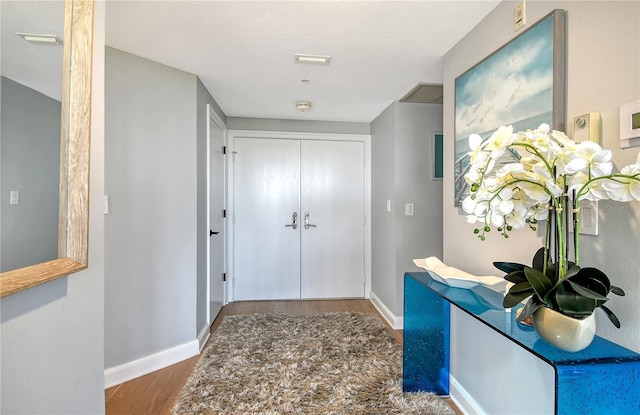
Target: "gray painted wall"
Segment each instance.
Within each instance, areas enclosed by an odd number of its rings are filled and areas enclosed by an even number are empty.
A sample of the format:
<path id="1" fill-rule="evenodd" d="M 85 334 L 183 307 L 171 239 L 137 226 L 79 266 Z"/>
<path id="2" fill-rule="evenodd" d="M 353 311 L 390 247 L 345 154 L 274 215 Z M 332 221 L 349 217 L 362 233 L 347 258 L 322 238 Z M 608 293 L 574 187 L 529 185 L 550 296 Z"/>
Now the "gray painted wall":
<path id="1" fill-rule="evenodd" d="M 270 119 L 254 118 L 227 117 L 226 121 L 228 129 L 233 130 L 251 130 L 270 131 L 293 132 L 322 133 L 349 134 L 370 134 L 370 123 L 342 122 L 338 122 L 318 121 Z"/>
<path id="2" fill-rule="evenodd" d="M 372 291 L 391 312 L 397 315 L 395 274 L 396 270 L 396 217 L 394 213 L 397 209 L 398 205 L 395 194 L 395 137 L 396 105 L 391 104 L 371 124 L 372 145 L 371 192 L 372 237 Z M 391 200 L 391 213 L 386 213 L 386 200 Z"/>
<path id="3" fill-rule="evenodd" d="M 106 114 L 105 194 L 109 196 L 110 212 L 105 218 L 105 368 L 110 368 L 190 342 L 196 339 L 197 197 L 197 81 L 195 76 L 112 48 L 107 48 L 105 84 Z"/>
<path id="4" fill-rule="evenodd" d="M 0 144 L 0 204 L 0 272 L 35 264 L 57 258 L 59 173 L 60 147 L 60 102 L 7 78 L 2 77 L 1 97 L 2 101 Z M 10 205 L 10 191 L 19 191 L 19 205 Z"/>
<path id="5" fill-rule="evenodd" d="M 442 104 L 416 104 L 395 102 L 372 122 L 372 132 L 372 291 L 396 317 L 403 316 L 403 278 L 406 271 L 417 270 L 411 259 L 432 256 L 442 257 L 442 180 L 432 180 L 433 160 L 433 133 L 442 131 Z M 414 203 L 415 216 L 405 216 L 405 203 Z M 391 213 L 386 212 L 386 200 L 391 200 Z"/>
<path id="6" fill-rule="evenodd" d="M 0 299 L 0 414 L 73 414 L 84 415 L 104 413 L 104 262 L 104 217 L 101 203 L 93 202 L 90 208 L 89 233 L 89 269 Z M 104 80 L 104 2 L 95 2 L 93 92 L 90 187 L 90 201 L 101 201 L 104 190 L 104 93 L 102 88 Z"/>
<path id="7" fill-rule="evenodd" d="M 640 98 L 640 39 L 638 35 L 638 23 L 640 19 L 640 3 L 603 1 L 584 2 L 560 1 L 547 2 L 527 2 L 527 21 L 532 24 L 556 7 L 567 10 L 568 65 L 567 72 L 567 120 L 571 127 L 573 117 L 593 111 L 600 112 L 602 117 L 603 146 L 612 149 L 615 165 L 619 168 L 633 162 L 640 148 L 622 150 L 619 146 L 619 105 Z M 545 413 L 552 393 L 552 379 L 536 359 L 529 356 L 517 356 L 517 346 L 499 345 L 494 334 L 454 311 L 452 373 L 488 413 Z M 640 244 L 640 202 L 624 204 L 607 201 L 600 203 L 600 236 L 581 236 L 580 242 L 582 265 L 596 266 L 609 275 L 614 283 L 627 291 L 627 297 L 616 297 L 608 304 L 620 318 L 623 328 L 616 330 L 601 313 L 597 312 L 598 334 L 640 352 L 640 303 L 636 300 L 640 295 L 640 259 L 638 255 Z M 491 265 L 494 260 L 530 261 L 531 255 L 542 243 L 538 235 L 526 230 L 514 232 L 507 242 L 495 234 L 483 243 L 474 236 L 472 226 L 466 223 L 464 213 L 453 206 L 453 146 L 445 140 L 444 221 L 444 258 L 446 263 L 480 275 L 499 274 Z M 469 34 L 446 54 L 444 62 L 444 134 L 451 137 L 454 131 L 454 84 L 455 78 L 514 37 L 513 18 L 516 2 L 507 1 L 500 4 Z M 502 391 L 511 386 L 501 383 L 482 384 L 483 378 L 476 375 L 490 369 L 493 379 L 513 379 L 513 372 L 527 372 L 527 383 L 546 386 L 546 393 L 530 395 L 543 397 L 539 402 L 521 402 L 521 393 L 510 402 Z M 501 404 L 501 412 L 491 412 L 497 401 Z M 476 333 L 470 342 L 467 333 Z"/>

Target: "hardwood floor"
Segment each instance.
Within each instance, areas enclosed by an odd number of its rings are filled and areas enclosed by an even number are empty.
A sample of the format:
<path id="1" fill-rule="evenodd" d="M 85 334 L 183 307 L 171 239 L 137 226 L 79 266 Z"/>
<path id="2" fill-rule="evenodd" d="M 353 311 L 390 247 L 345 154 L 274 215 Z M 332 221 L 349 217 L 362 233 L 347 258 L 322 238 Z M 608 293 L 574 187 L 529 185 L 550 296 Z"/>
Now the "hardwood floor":
<path id="1" fill-rule="evenodd" d="M 140 415 L 144 414 L 163 415 L 169 414 L 177 397 L 200 357 L 196 356 L 166 368 L 110 388 L 105 391 L 106 415 Z M 231 303 L 223 308 L 211 327 L 212 337 L 224 316 L 232 315 L 262 313 L 281 313 L 306 315 L 333 312 L 349 311 L 369 313 L 379 315 L 369 300 L 358 299 L 350 300 L 320 300 L 260 301 Z M 402 331 L 394 330 L 385 322 L 400 345 L 403 340 Z M 451 401 L 447 400 L 454 408 L 457 415 L 463 415 Z"/>

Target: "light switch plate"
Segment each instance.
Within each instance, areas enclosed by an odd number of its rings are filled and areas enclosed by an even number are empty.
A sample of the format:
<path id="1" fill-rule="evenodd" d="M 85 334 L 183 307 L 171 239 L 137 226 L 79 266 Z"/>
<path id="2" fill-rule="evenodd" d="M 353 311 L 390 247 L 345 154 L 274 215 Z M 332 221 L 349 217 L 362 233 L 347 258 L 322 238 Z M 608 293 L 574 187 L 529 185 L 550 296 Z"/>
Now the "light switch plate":
<path id="1" fill-rule="evenodd" d="M 579 202 L 579 209 L 580 209 L 578 218 L 579 222 L 579 234 L 594 235 L 598 235 L 598 231 L 599 219 L 598 221 L 599 212 L 598 201 L 593 201 L 583 200 Z M 572 227 L 569 231 L 573 232 Z"/>
<path id="2" fill-rule="evenodd" d="M 414 204 L 412 203 L 406 203 L 405 206 L 405 216 L 414 216 Z"/>
<path id="3" fill-rule="evenodd" d="M 10 203 L 11 205 L 15 205 L 19 204 L 19 191 L 10 191 Z"/>

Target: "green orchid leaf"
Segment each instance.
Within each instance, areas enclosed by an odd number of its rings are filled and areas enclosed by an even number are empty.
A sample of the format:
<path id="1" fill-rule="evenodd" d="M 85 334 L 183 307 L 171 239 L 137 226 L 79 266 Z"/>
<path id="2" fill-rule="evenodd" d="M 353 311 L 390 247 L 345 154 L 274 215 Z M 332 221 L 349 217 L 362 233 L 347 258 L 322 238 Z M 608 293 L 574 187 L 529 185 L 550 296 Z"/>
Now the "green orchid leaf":
<path id="1" fill-rule="evenodd" d="M 558 306 L 558 310 L 564 314 L 574 316 L 582 316 L 591 314 L 598 304 L 596 300 L 577 294 L 565 292 L 557 292 L 555 299 Z"/>
<path id="2" fill-rule="evenodd" d="M 533 293 L 534 290 L 529 282 L 525 280 L 525 281 L 516 284 L 512 286 L 509 290 L 510 293 L 515 294 L 526 291 Z"/>
<path id="3" fill-rule="evenodd" d="M 579 275 L 582 269 L 578 266 L 574 266 L 576 265 L 570 267 L 565 275 L 560 279 L 561 281 L 564 280 L 572 278 L 577 275 Z"/>
<path id="4" fill-rule="evenodd" d="M 533 288 L 528 291 L 524 291 L 516 293 L 512 293 L 510 292 L 506 294 L 503 300 L 503 308 L 511 308 L 513 307 L 525 299 L 529 297 L 534 294 Z"/>
<path id="5" fill-rule="evenodd" d="M 516 321 L 521 322 L 530 316 L 541 307 L 545 306 L 544 305 L 537 301 L 532 297 L 525 305 L 522 309 L 521 313 L 520 313 L 516 319 Z"/>
<path id="6" fill-rule="evenodd" d="M 515 271 L 511 272 L 504 277 L 504 279 L 515 284 L 523 282 L 528 282 L 524 273 L 524 270 L 518 270 L 520 271 Z"/>
<path id="7" fill-rule="evenodd" d="M 611 288 L 611 284 L 609 278 L 601 271 L 595 268 L 590 267 L 586 267 L 581 269 L 579 276 L 580 279 L 587 278 L 601 282 L 606 288 L 607 294 Z M 574 281 L 578 281 L 575 278 Z"/>
<path id="8" fill-rule="evenodd" d="M 544 263 L 545 247 L 541 247 L 535 254 L 532 261 L 532 268 L 542 271 L 544 267 Z"/>
<path id="9" fill-rule="evenodd" d="M 493 265 L 498 269 L 508 274 L 509 274 L 515 271 L 523 271 L 525 267 L 525 265 L 517 263 L 509 262 L 494 262 Z"/>
<path id="10" fill-rule="evenodd" d="M 610 292 L 619 296 L 625 296 L 625 292 L 620 288 L 616 286 L 611 286 Z"/>
<path id="11" fill-rule="evenodd" d="M 607 301 L 608 299 L 605 294 L 604 296 L 597 292 L 585 287 L 578 283 L 571 281 L 567 281 L 576 293 L 589 298 L 603 301 Z"/>
<path id="12" fill-rule="evenodd" d="M 604 306 L 600 306 L 599 308 L 603 310 L 609 319 L 616 328 L 620 328 L 621 326 L 620 322 L 616 315 L 608 308 Z"/>
<path id="13" fill-rule="evenodd" d="M 548 292 L 552 289 L 554 285 L 553 281 L 548 278 L 545 274 L 538 270 L 532 268 L 526 267 L 525 270 L 525 275 L 527 279 L 535 291 L 539 298 L 544 299 Z"/>

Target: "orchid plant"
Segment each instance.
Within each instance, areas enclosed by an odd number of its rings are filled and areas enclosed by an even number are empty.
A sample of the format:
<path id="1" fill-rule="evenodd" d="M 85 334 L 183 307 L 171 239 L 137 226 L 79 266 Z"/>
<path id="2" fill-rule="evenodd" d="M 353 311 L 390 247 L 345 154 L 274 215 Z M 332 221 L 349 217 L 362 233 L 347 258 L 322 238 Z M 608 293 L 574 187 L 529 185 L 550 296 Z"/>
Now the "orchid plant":
<path id="1" fill-rule="evenodd" d="M 531 296 L 517 320 L 522 321 L 541 307 L 546 306 L 575 318 L 583 318 L 591 314 L 595 308 L 601 307 L 616 327 L 621 327 L 617 317 L 603 305 L 609 293 L 624 295 L 624 291 L 612 285 L 605 274 L 594 268 L 579 268 L 579 201 L 584 199 L 593 201 L 609 199 L 621 202 L 640 200 L 640 153 L 635 163 L 622 168 L 619 173 L 613 173 L 612 152 L 591 141 L 576 143 L 562 132 L 553 130 L 545 123 L 537 129 L 514 133 L 512 126 L 501 126 L 486 141 L 476 134 L 469 136 L 470 154 L 470 167 L 464 177 L 470 188 L 470 195 L 463 200 L 462 207 L 467 214 L 467 222 L 479 225 L 474 231 L 482 241 L 494 227 L 507 239 L 510 231 L 526 227 L 537 230 L 539 221 L 546 221 L 545 246 L 536 253 L 531 267 L 516 263 L 496 262 L 495 266 L 508 274 L 504 278 L 513 283 L 504 300 L 504 307 L 512 307 Z M 569 251 L 573 242 L 573 258 Z M 573 230 L 573 241 L 568 237 Z"/>

